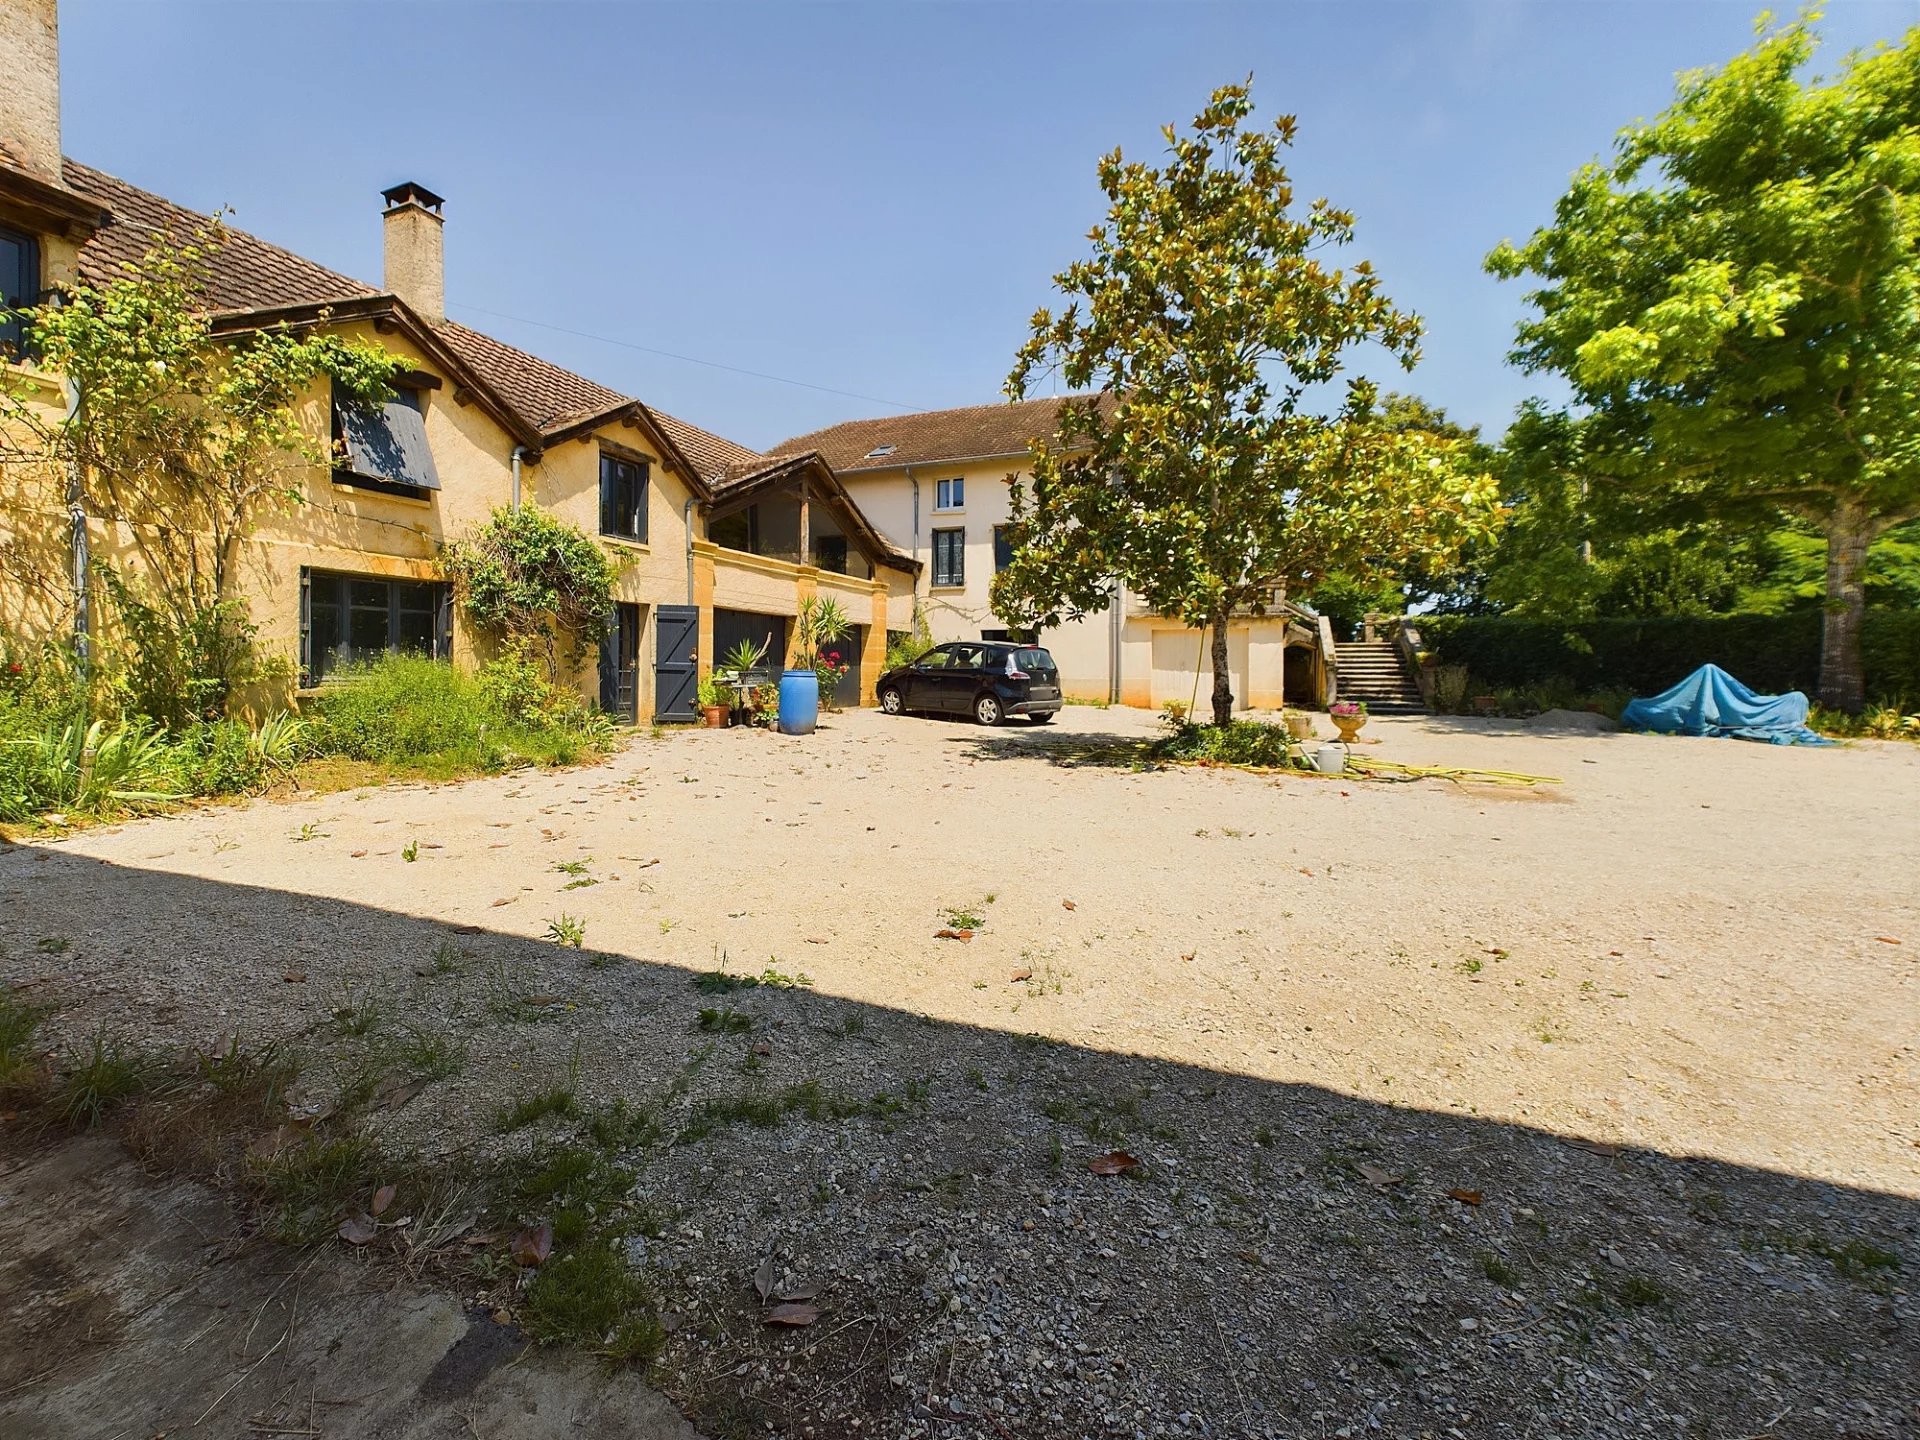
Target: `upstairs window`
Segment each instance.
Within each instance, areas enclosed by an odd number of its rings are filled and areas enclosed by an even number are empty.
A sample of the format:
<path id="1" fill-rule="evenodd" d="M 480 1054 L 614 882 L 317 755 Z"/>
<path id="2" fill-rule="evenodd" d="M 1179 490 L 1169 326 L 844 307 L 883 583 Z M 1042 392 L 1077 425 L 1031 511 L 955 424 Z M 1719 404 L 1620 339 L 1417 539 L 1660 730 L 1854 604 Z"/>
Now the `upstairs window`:
<path id="1" fill-rule="evenodd" d="M 759 553 L 759 507 L 756 503 L 734 512 L 711 520 L 708 529 L 708 538 L 714 545 L 747 553 Z"/>
<path id="2" fill-rule="evenodd" d="M 964 529 L 936 529 L 931 532 L 933 552 L 933 566 L 932 585 L 936 587 L 962 587 L 965 583 L 964 569 L 965 533 Z"/>
<path id="3" fill-rule="evenodd" d="M 600 458 L 600 533 L 607 536 L 644 543 L 648 535 L 647 524 L 649 468 L 647 462 L 631 460 L 603 451 Z"/>
<path id="4" fill-rule="evenodd" d="M 964 478 L 953 478 L 936 481 L 935 511 L 956 511 L 964 508 Z"/>
<path id="5" fill-rule="evenodd" d="M 812 564 L 823 571 L 844 575 L 848 573 L 848 543 L 845 535 L 817 535 L 812 538 Z"/>
<path id="6" fill-rule="evenodd" d="M 336 457 L 334 479 L 338 483 L 421 499 L 441 488 L 424 425 L 425 394 L 420 389 L 396 388 L 394 397 L 378 408 L 337 400 L 333 407 L 333 433 Z"/>
<path id="7" fill-rule="evenodd" d="M 993 540 L 994 566 L 996 573 L 1009 565 L 1012 560 L 1012 547 L 1008 534 L 1008 526 L 1001 525 L 993 527 Z"/>
<path id="8" fill-rule="evenodd" d="M 38 304 L 41 290 L 38 245 L 32 237 L 0 228 L 0 361 L 20 358 L 26 351 L 24 311 Z"/>

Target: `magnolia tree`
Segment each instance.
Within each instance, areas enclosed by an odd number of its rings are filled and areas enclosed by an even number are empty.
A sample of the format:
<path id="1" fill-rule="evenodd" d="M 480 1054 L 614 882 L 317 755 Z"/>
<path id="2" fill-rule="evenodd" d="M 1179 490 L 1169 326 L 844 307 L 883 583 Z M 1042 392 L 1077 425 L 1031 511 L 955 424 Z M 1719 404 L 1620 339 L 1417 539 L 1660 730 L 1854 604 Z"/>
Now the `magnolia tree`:
<path id="1" fill-rule="evenodd" d="M 1682 520 L 1708 516 L 1768 528 L 1785 512 L 1816 524 L 1826 535 L 1826 609 L 1818 693 L 1825 704 L 1857 710 L 1866 698 L 1860 648 L 1868 547 L 1882 531 L 1920 514 L 1920 28 L 1899 45 L 1850 57 L 1833 80 L 1801 80 L 1817 41 L 1805 20 L 1766 30 L 1755 47 L 1722 68 L 1682 76 L 1675 105 L 1652 121 L 1621 132 L 1612 164 L 1586 166 L 1556 206 L 1554 223 L 1521 246 L 1501 245 L 1487 260 L 1494 274 L 1538 280 L 1514 357 L 1524 368 L 1562 373 L 1591 415 L 1582 435 L 1584 460 L 1593 479 L 1634 491 L 1639 503 Z"/>
<path id="2" fill-rule="evenodd" d="M 232 336 L 214 335 L 203 299 L 207 263 L 223 242 L 217 222 L 187 240 L 164 238 L 140 261 L 102 285 L 76 284 L 61 304 L 28 312 L 29 340 L 42 369 L 63 378 L 70 401 L 63 411 L 49 406 L 21 371 L 12 384 L 0 378 L 0 458 L 42 476 L 51 491 L 32 502 L 45 514 L 68 506 L 103 530 L 110 546 L 92 559 L 92 576 L 115 602 L 125 653 L 118 657 L 134 707 L 168 724 L 222 712 L 231 686 L 249 677 L 253 660 L 238 573 L 243 544 L 266 514 L 300 503 L 311 467 L 328 461 L 328 435 L 302 415 L 303 402 L 325 381 L 346 401 L 380 401 L 399 362 L 381 350 L 306 327 L 259 330 Z"/>
<path id="3" fill-rule="evenodd" d="M 1360 577 L 1405 567 L 1438 568 L 1492 522 L 1492 484 L 1462 461 L 1463 444 L 1442 435 L 1384 424 L 1371 383 L 1352 378 L 1334 414 L 1315 413 L 1307 398 L 1341 379 L 1354 349 L 1371 344 L 1407 368 L 1416 360 L 1420 323 L 1391 305 L 1367 261 L 1342 270 L 1327 257 L 1353 239 L 1353 216 L 1320 199 L 1299 207 L 1281 157 L 1296 133 L 1293 117 L 1243 129 L 1254 108 L 1247 85 L 1220 88 L 1185 136 L 1166 128 L 1169 155 L 1163 167 L 1127 161 L 1117 149 L 1099 163 L 1108 216 L 1092 233 L 1093 254 L 1054 277 L 1068 304 L 1037 312 L 1006 389 L 1023 399 L 1049 376 L 1093 395 L 1063 405 L 1060 434 L 1032 448 L 1032 487 L 1014 481 L 1010 527 L 1013 559 L 994 580 L 995 611 L 1013 623 L 1051 625 L 1110 603 L 1117 582 L 1162 613 L 1211 632 L 1214 723 L 1232 721 L 1227 629 L 1234 613 L 1262 613 L 1276 589 L 1303 591 L 1332 571 Z"/>

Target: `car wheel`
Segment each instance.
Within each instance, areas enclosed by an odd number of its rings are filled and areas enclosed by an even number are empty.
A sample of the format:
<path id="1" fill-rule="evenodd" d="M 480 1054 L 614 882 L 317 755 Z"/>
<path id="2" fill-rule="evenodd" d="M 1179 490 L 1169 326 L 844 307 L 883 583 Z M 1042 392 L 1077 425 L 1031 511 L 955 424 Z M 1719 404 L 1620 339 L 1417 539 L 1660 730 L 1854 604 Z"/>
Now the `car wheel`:
<path id="1" fill-rule="evenodd" d="M 1033 725 L 1044 725 L 1050 723 L 1055 717 L 1053 712 L 1033 713 L 1027 717 Z"/>
<path id="2" fill-rule="evenodd" d="M 888 715 L 899 715 L 904 713 L 903 695 L 897 688 L 889 687 L 882 690 L 879 695 L 880 708 Z"/>
<path id="3" fill-rule="evenodd" d="M 998 725 L 1003 717 L 1002 706 L 997 697 L 991 693 L 986 693 L 976 699 L 973 709 L 976 721 L 982 725 L 993 726 Z"/>

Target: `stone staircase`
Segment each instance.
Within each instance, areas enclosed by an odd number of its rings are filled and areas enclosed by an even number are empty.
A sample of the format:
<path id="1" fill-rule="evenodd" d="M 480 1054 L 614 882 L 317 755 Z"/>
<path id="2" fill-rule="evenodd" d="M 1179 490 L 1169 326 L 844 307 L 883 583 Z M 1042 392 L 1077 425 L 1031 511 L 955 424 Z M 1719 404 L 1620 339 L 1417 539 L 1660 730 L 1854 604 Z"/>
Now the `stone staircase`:
<path id="1" fill-rule="evenodd" d="M 1391 640 L 1336 642 L 1337 699 L 1365 702 L 1371 715 L 1407 715 L 1428 713 L 1418 685 L 1405 669 L 1400 655 Z"/>

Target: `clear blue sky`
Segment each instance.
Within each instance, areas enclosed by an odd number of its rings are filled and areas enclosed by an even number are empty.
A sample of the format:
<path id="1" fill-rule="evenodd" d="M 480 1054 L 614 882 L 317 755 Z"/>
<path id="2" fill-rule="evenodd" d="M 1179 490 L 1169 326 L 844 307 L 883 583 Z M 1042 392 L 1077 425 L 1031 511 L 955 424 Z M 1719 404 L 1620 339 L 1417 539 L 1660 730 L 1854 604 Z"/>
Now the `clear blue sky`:
<path id="1" fill-rule="evenodd" d="M 1485 251 L 1542 223 L 1575 167 L 1606 150 L 1619 126 L 1665 105 L 1677 70 L 1721 61 L 1749 43 L 1759 0 L 1328 3 L 614 3 L 184 3 L 69 0 L 62 6 L 65 147 L 70 155 L 198 209 L 231 206 L 241 226 L 363 280 L 380 282 L 379 189 L 412 178 L 447 196 L 447 289 L 451 315 L 753 447 L 842 419 L 995 400 L 1029 316 L 1102 211 L 1093 164 L 1107 148 L 1154 154 L 1161 123 L 1188 120 L 1215 85 L 1252 74 L 1262 111 L 1300 117 L 1293 169 L 1302 194 L 1325 194 L 1358 214 L 1356 257 L 1373 258 L 1394 298 L 1428 320 L 1424 360 L 1413 376 L 1393 381 L 1498 434 L 1518 401 L 1542 387 L 1504 364 L 1521 294 L 1480 272 Z M 1920 0 L 1835 0 L 1822 62 L 1920 24 Z M 629 348 L 648 347 L 869 397 L 822 393 Z"/>

